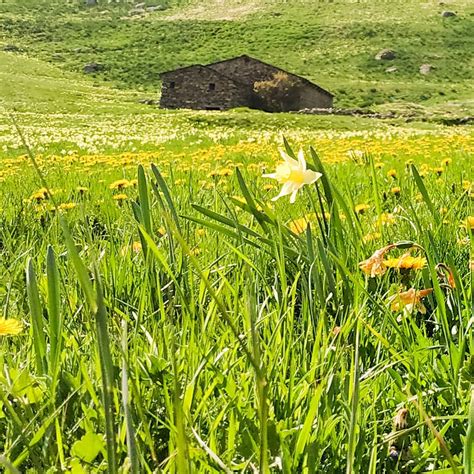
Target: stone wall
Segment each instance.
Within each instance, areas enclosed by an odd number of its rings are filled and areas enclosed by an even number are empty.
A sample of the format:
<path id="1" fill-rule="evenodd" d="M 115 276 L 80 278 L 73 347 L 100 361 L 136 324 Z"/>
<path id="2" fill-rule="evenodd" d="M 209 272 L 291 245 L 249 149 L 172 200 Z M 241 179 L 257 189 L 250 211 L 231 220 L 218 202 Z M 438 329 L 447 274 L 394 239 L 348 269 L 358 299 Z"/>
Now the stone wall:
<path id="1" fill-rule="evenodd" d="M 162 89 L 160 103 L 161 108 L 218 109 L 228 109 L 230 108 L 249 105 L 249 94 L 247 88 L 218 73 L 211 69 L 197 65 L 190 67 L 181 69 L 162 74 Z"/>
<path id="2" fill-rule="evenodd" d="M 319 108 L 326 109 L 332 107 L 333 100 L 332 96 L 331 96 L 319 91 L 318 89 L 306 83 L 302 83 L 300 88 L 299 99 L 295 105 L 297 110 L 308 108 Z"/>
<path id="3" fill-rule="evenodd" d="M 281 69 L 266 64 L 247 56 L 243 56 L 232 59 L 208 65 L 207 67 L 219 72 L 234 80 L 245 84 L 253 90 L 254 83 L 271 79 L 275 73 L 281 72 Z M 332 106 L 332 96 L 322 91 L 308 81 L 294 74 L 286 73 L 299 84 L 300 88 L 299 99 L 288 105 L 288 110 L 297 110 L 305 108 L 328 108 Z"/>

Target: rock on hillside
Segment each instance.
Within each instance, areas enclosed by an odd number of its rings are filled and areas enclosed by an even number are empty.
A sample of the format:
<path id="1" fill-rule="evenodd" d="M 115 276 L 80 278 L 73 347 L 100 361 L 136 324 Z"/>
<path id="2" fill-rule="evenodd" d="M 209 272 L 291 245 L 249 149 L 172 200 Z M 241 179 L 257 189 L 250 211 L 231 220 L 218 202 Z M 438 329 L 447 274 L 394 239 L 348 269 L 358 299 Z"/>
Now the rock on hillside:
<path id="1" fill-rule="evenodd" d="M 379 52 L 375 57 L 376 60 L 392 60 L 396 58 L 396 52 L 390 49 L 384 49 L 380 51 Z"/>

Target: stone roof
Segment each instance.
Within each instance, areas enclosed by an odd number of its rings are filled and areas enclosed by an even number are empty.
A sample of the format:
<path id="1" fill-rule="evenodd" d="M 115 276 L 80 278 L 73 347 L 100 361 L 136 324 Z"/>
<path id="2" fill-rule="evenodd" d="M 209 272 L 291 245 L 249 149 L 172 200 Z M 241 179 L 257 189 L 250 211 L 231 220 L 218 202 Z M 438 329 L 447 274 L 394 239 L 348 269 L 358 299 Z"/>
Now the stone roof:
<path id="1" fill-rule="evenodd" d="M 211 66 L 224 63 L 238 60 L 242 58 L 246 58 L 250 60 L 270 67 L 300 80 L 306 84 L 331 97 L 335 97 L 333 94 L 307 79 L 303 77 L 289 72 L 283 69 L 273 65 L 244 54 L 239 56 L 211 63 L 205 65 L 199 64 L 195 64 L 182 67 L 160 73 L 160 77 L 173 73 L 180 71 L 183 71 L 187 69 L 199 68 L 199 67 L 208 69 L 213 71 L 225 78 L 239 85 L 243 85 L 242 83 L 234 79 L 227 76 L 221 72 L 215 71 Z"/>

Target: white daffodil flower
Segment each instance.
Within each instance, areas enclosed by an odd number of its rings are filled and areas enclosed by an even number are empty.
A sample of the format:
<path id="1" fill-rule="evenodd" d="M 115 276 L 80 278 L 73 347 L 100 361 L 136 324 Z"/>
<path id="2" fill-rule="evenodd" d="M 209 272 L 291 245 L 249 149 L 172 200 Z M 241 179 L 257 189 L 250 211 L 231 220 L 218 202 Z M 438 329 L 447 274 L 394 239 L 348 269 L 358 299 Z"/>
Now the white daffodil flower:
<path id="1" fill-rule="evenodd" d="M 322 175 L 321 173 L 306 169 L 306 163 L 303 150 L 301 148 L 298 154 L 298 160 L 293 159 L 284 151 L 280 149 L 280 153 L 284 161 L 277 165 L 276 172 L 269 174 L 264 174 L 263 177 L 275 179 L 279 183 L 283 185 L 279 194 L 271 200 L 274 201 L 286 195 L 290 195 L 290 204 L 295 202 L 298 190 L 305 185 L 315 183 Z"/>

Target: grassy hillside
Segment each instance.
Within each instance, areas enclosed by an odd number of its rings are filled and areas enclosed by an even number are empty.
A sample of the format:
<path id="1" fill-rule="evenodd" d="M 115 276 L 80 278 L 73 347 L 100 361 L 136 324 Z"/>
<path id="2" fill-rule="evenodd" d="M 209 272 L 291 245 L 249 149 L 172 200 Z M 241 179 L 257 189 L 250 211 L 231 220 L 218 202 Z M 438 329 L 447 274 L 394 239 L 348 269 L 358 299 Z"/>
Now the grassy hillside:
<path id="1" fill-rule="evenodd" d="M 119 113 L 144 110 L 136 101 L 141 95 L 132 91 L 122 91 L 94 83 L 74 73 L 65 72 L 53 65 L 22 55 L 0 52 L 0 104 L 7 110 L 12 111 L 47 114 L 52 113 L 69 113 L 73 114 L 88 113 Z"/>
<path id="2" fill-rule="evenodd" d="M 187 64 L 212 61 L 243 53 L 247 53 L 307 77 L 335 93 L 338 106 L 373 106 L 398 102 L 447 107 L 463 114 L 472 112 L 473 72 L 474 4 L 466 0 L 445 3 L 412 1 L 402 2 L 315 2 L 245 1 L 155 2 L 163 5 L 165 10 L 130 16 L 131 6 L 102 6 L 90 8 L 76 4 L 63 5 L 31 1 L 0 4 L 1 41 L 5 44 L 14 44 L 31 56 L 55 63 L 65 70 L 81 72 L 84 64 L 92 61 L 104 64 L 105 70 L 97 74 L 97 78 L 123 88 L 144 89 L 150 94 L 159 89 L 159 72 Z M 373 58 L 383 47 L 396 50 L 397 58 L 391 61 L 378 61 Z M 430 63 L 435 69 L 426 77 L 418 72 L 422 63 Z M 457 17 L 442 18 L 442 9 L 457 12 Z M 385 72 L 389 66 L 396 66 L 397 72 Z"/>

